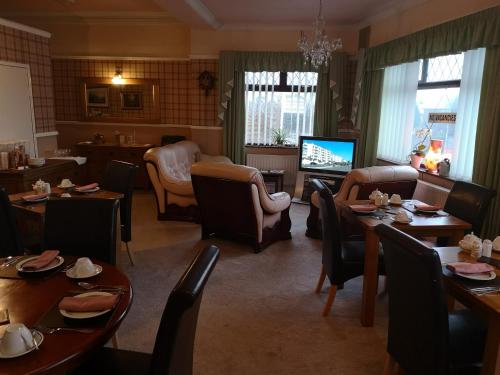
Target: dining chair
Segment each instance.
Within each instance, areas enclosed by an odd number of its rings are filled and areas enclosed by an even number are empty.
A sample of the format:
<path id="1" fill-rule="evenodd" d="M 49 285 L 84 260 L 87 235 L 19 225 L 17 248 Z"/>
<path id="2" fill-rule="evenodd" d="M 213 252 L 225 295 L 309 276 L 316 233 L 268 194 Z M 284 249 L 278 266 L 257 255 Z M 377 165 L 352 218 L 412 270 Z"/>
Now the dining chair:
<path id="1" fill-rule="evenodd" d="M 320 276 L 315 291 L 318 295 L 320 293 L 327 275 L 331 284 L 328 295 L 327 301 L 323 309 L 322 315 L 327 316 L 331 309 L 336 295 L 337 289 L 342 289 L 345 282 L 356 277 L 363 275 L 364 271 L 364 257 L 365 241 L 346 241 L 342 239 L 339 220 L 331 192 L 325 183 L 317 179 L 312 179 L 311 183 L 313 187 L 319 194 L 319 204 L 323 235 L 322 244 L 322 267 Z M 379 265 L 378 270 L 379 274 L 384 274 L 382 250 L 379 250 Z"/>
<path id="2" fill-rule="evenodd" d="M 91 374 L 131 374 L 138 375 L 142 374 L 159 375 L 191 375 L 193 367 L 193 351 L 199 310 L 204 288 L 212 271 L 216 265 L 219 255 L 219 248 L 211 244 L 199 252 L 191 263 L 169 295 L 159 326 L 154 347 L 152 354 L 123 350 L 117 350 L 103 347 L 92 357 L 73 373 L 74 375 Z"/>
<path id="3" fill-rule="evenodd" d="M 119 201 L 114 199 L 80 198 L 73 198 L 49 199 L 46 204 L 45 225 L 43 245 L 43 249 L 57 249 L 63 254 L 73 255 L 81 257 L 89 257 L 101 260 L 114 265 L 116 264 L 116 245 L 117 217 Z"/>
<path id="4" fill-rule="evenodd" d="M 466 309 L 448 313 L 445 292 L 442 279 L 442 265 L 437 252 L 410 236 L 389 225 L 381 224 L 375 228 L 382 241 L 387 276 L 389 309 L 389 320 L 386 367 L 383 374 L 391 374 L 396 362 L 405 374 L 449 375 L 447 374 L 479 374 L 485 342 L 486 326 L 482 320 Z"/>
<path id="5" fill-rule="evenodd" d="M 120 214 L 121 236 L 121 241 L 125 243 L 128 256 L 132 265 L 136 263 L 129 245 L 132 235 L 131 225 L 132 217 L 132 201 L 134 181 L 138 168 L 138 166 L 134 164 L 122 161 L 114 160 L 108 163 L 107 167 L 101 186 L 103 189 L 123 194 L 123 197 L 120 201 Z"/>
<path id="6" fill-rule="evenodd" d="M 22 255 L 24 252 L 23 248 L 17 228 L 13 211 L 7 192 L 3 187 L 0 187 L 0 257 L 5 257 L 15 255 Z"/>

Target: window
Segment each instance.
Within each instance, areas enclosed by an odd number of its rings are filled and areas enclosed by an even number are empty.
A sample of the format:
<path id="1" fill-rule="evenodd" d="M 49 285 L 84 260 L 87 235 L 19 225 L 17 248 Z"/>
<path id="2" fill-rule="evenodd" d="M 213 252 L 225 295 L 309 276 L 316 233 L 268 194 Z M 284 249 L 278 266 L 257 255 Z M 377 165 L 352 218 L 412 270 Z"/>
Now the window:
<path id="1" fill-rule="evenodd" d="M 287 144 L 297 145 L 300 135 L 313 135 L 314 110 L 316 95 L 317 73 L 311 72 L 245 72 L 245 97 L 246 125 L 245 140 L 246 144 L 261 145 L 269 145 L 274 143 L 274 135 L 278 132 L 284 135 Z"/>
<path id="2" fill-rule="evenodd" d="M 377 157 L 403 163 L 407 162 L 409 154 L 422 140 L 422 135 L 429 133 L 423 142 L 426 150 L 429 146 L 430 139 L 441 140 L 443 144 L 441 158 L 449 158 L 451 162 L 451 176 L 458 179 L 470 179 L 472 175 L 472 167 L 474 155 L 474 145 L 485 49 L 477 49 L 458 54 L 437 57 L 386 68 L 384 74 L 380 127 Z M 452 113 L 456 115 L 456 121 L 452 123 L 429 122 L 429 113 Z"/>

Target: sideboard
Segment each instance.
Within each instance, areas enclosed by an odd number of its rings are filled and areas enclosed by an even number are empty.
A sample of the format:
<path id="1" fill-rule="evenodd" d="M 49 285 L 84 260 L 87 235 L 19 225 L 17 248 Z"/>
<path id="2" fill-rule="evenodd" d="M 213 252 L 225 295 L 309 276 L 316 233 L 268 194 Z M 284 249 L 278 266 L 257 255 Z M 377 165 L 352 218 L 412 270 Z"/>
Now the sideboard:
<path id="1" fill-rule="evenodd" d="M 122 145 L 107 143 L 98 144 L 85 142 L 82 142 L 75 145 L 74 148 L 76 155 L 87 157 L 87 166 L 89 181 L 100 183 L 102 181 L 108 162 L 115 160 L 123 161 L 135 164 L 139 166 L 135 181 L 134 187 L 138 188 L 149 189 L 149 179 L 144 165 L 143 158 L 144 153 L 150 148 L 155 146 L 151 144 L 144 144 Z"/>

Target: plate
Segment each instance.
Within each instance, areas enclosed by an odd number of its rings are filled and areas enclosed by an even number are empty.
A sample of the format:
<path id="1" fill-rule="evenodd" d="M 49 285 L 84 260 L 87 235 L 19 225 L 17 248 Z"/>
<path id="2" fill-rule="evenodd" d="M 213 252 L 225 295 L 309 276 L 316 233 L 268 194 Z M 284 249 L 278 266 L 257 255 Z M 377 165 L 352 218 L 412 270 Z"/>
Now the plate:
<path id="1" fill-rule="evenodd" d="M 379 208 L 368 211 L 361 210 L 359 211 L 355 209 L 352 209 L 352 213 L 353 212 L 357 214 L 366 215 L 372 214 L 378 210 L 378 209 Z"/>
<path id="2" fill-rule="evenodd" d="M 33 346 L 33 347 L 23 352 L 15 354 L 5 354 L 0 351 L 0 358 L 13 358 L 22 356 L 34 350 L 36 350 L 36 346 Z M 33 337 L 37 345 L 40 346 L 42 343 L 44 339 L 44 335 L 40 332 L 34 329 L 32 330 L 31 330 Z"/>
<path id="3" fill-rule="evenodd" d="M 44 201 L 48 199 L 48 196 L 46 196 L 41 198 L 35 199 L 28 199 L 24 197 L 21 198 L 26 202 L 30 202 L 33 203 L 40 202 Z"/>
<path id="4" fill-rule="evenodd" d="M 468 274 L 458 273 L 458 272 L 455 274 L 461 277 L 473 280 L 477 280 L 482 281 L 492 280 L 496 278 L 496 274 L 493 270 L 488 273 L 484 273 Z"/>
<path id="5" fill-rule="evenodd" d="M 100 190 L 100 187 L 96 187 L 96 188 L 85 190 L 79 190 L 78 188 L 74 189 L 78 192 L 83 193 L 91 193 L 96 192 Z"/>
<path id="6" fill-rule="evenodd" d="M 103 269 L 102 266 L 95 264 L 94 265 L 94 273 L 90 274 L 92 275 L 84 276 L 78 276 L 76 275 L 74 267 L 71 268 L 66 271 L 66 276 L 73 279 L 83 279 L 92 277 L 97 275 L 101 273 Z"/>
<path id="7" fill-rule="evenodd" d="M 58 256 L 48 265 L 42 268 L 35 270 L 24 270 L 22 269 L 23 265 L 29 261 L 36 259 L 39 256 L 34 256 L 27 258 L 17 263 L 16 266 L 17 271 L 25 273 L 34 273 L 47 271 L 58 267 L 64 263 L 64 258 L 60 256 Z"/>
<path id="8" fill-rule="evenodd" d="M 73 319 L 87 319 L 103 315 L 110 311 L 110 308 L 102 311 L 90 312 L 70 312 L 65 310 L 59 309 L 60 313 L 65 317 Z M 107 296 L 112 295 L 112 293 L 95 291 L 97 292 L 90 292 L 82 293 L 73 297 L 79 298 L 83 298 L 93 296 Z"/>
<path id="9" fill-rule="evenodd" d="M 394 218 L 392 218 L 393 222 L 399 224 L 403 224 L 403 225 L 411 223 L 414 220 L 411 218 L 410 217 L 409 221 L 405 222 L 407 221 L 401 222 L 403 221 L 399 221 Z"/>

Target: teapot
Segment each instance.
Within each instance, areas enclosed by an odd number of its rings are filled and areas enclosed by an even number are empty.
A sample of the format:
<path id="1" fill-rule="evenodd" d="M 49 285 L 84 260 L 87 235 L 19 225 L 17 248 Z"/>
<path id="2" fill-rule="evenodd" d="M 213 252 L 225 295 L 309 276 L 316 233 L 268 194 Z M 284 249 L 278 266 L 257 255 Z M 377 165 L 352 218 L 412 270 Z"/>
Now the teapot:
<path id="1" fill-rule="evenodd" d="M 383 197 L 383 193 L 377 189 L 373 191 L 372 192 L 369 196 L 369 198 L 371 201 L 375 201 L 377 196 Z"/>
<path id="2" fill-rule="evenodd" d="M 39 179 L 40 180 L 37 180 L 35 184 L 32 185 L 33 190 L 38 193 L 44 193 L 45 189 L 45 183 L 43 180 Z"/>
<path id="3" fill-rule="evenodd" d="M 439 175 L 444 177 L 448 177 L 450 172 L 450 161 L 447 157 L 440 162 L 438 164 L 438 171 Z"/>
<path id="4" fill-rule="evenodd" d="M 459 241 L 459 246 L 463 249 L 467 251 L 473 252 L 478 250 L 482 248 L 482 240 L 478 237 L 472 233 L 470 234 L 465 235 L 463 239 Z"/>

